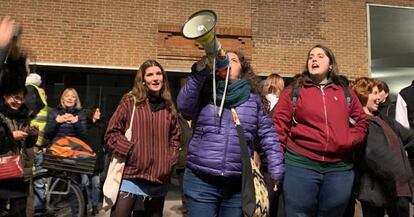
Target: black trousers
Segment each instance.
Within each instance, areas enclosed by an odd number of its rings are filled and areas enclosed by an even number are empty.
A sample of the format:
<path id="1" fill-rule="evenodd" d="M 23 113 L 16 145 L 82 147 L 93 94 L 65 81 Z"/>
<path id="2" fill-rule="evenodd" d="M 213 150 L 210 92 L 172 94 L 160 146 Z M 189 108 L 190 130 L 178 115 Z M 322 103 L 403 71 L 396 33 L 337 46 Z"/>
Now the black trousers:
<path id="1" fill-rule="evenodd" d="M 363 215 L 365 217 L 383 217 L 386 211 L 389 217 L 409 217 L 409 198 L 405 197 L 399 197 L 395 202 L 391 203 L 387 206 L 383 207 L 374 206 L 370 204 L 363 202 L 361 202 L 362 209 Z"/>
<path id="2" fill-rule="evenodd" d="M 285 217 L 284 202 L 282 192 L 282 187 L 278 185 L 278 190 L 277 192 L 273 191 L 273 183 L 271 177 L 271 176 L 267 171 L 267 169 L 263 169 L 263 171 L 261 167 L 261 171 L 264 177 L 265 184 L 268 191 L 269 203 L 269 217 Z"/>

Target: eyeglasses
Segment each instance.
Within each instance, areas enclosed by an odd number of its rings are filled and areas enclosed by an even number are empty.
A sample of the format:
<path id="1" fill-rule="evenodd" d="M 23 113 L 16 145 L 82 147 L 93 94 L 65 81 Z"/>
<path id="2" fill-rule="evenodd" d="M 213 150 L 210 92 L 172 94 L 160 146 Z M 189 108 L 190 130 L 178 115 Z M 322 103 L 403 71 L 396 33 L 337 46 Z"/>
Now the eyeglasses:
<path id="1" fill-rule="evenodd" d="M 19 95 L 11 95 L 11 98 L 17 103 L 22 104 L 24 101 L 24 97 L 22 97 Z"/>

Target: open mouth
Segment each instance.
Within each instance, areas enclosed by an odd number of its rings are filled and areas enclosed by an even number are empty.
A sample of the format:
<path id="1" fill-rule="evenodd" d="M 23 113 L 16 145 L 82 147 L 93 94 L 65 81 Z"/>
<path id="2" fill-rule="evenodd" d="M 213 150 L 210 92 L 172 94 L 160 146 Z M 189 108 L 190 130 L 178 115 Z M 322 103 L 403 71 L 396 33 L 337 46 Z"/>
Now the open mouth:
<path id="1" fill-rule="evenodd" d="M 319 68 L 319 65 L 317 64 L 312 64 L 311 67 L 312 69 Z"/>

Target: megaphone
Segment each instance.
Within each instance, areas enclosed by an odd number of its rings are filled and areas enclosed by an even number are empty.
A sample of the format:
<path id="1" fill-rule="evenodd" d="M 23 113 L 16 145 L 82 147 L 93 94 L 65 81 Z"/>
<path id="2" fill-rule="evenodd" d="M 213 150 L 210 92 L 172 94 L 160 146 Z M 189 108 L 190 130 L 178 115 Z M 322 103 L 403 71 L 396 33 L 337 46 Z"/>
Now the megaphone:
<path id="1" fill-rule="evenodd" d="M 181 31 L 183 36 L 188 39 L 193 40 L 202 45 L 208 57 L 216 56 L 221 48 L 221 44 L 217 39 L 215 33 L 215 27 L 217 19 L 217 16 L 215 12 L 211 10 L 201 10 L 191 15 L 188 19 L 184 24 Z"/>
<path id="2" fill-rule="evenodd" d="M 220 117 L 222 113 L 223 109 L 229 76 L 229 59 L 217 38 L 215 32 L 215 28 L 217 20 L 217 16 L 215 12 L 211 10 L 202 10 L 197 12 L 196 12 L 189 17 L 182 27 L 181 31 L 183 36 L 188 39 L 193 40 L 202 45 L 208 57 L 213 63 L 213 99 L 214 105 L 217 105 L 216 100 L 216 72 L 218 72 L 217 75 L 225 80 L 225 86 L 222 99 L 219 111 L 215 113 Z"/>

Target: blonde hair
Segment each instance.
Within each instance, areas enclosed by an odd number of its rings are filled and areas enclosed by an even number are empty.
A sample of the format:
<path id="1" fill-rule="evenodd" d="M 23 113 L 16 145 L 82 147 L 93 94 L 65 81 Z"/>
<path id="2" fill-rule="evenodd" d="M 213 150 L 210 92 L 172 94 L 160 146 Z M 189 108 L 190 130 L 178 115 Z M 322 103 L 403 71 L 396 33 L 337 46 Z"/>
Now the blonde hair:
<path id="1" fill-rule="evenodd" d="M 72 92 L 74 94 L 76 98 L 76 102 L 74 107 L 77 109 L 81 109 L 82 108 L 78 93 L 77 92 L 74 88 L 66 88 L 63 92 L 61 96 L 60 101 L 62 107 L 66 108 L 63 103 L 63 99 L 65 95 L 66 96 L 69 92 Z"/>
<path id="2" fill-rule="evenodd" d="M 272 94 L 278 97 L 279 97 L 281 93 L 284 88 L 284 81 L 282 77 L 278 74 L 276 73 L 272 73 L 274 74 L 270 74 L 266 79 L 264 84 L 263 89 L 264 94 Z"/>

